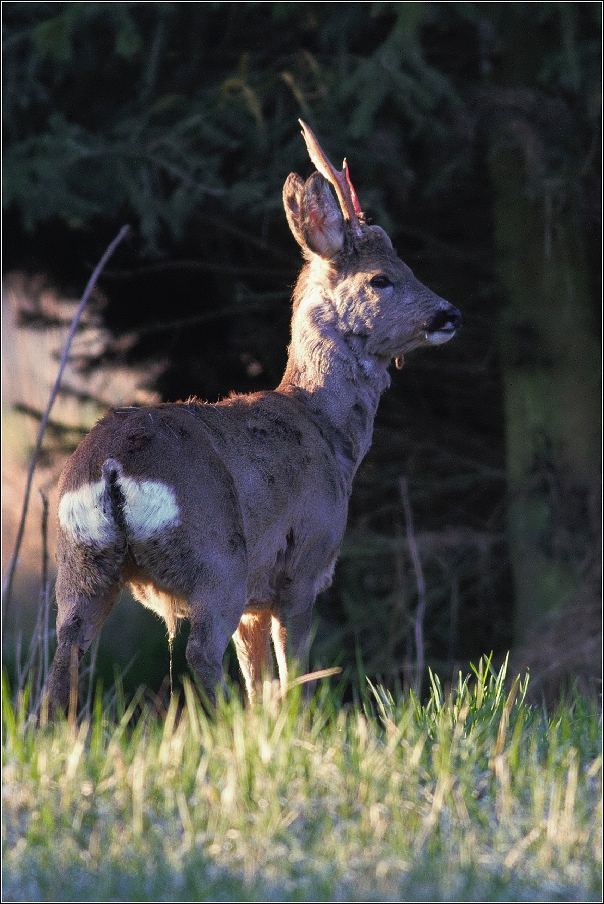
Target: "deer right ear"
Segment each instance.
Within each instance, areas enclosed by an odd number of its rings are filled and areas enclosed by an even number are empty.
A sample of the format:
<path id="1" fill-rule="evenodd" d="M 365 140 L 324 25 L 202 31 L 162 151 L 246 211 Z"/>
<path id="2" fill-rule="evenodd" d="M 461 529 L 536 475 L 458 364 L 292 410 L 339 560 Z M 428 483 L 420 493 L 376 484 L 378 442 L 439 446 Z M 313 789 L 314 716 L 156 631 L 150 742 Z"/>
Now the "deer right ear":
<path id="1" fill-rule="evenodd" d="M 326 179 L 318 173 L 314 173 L 305 183 L 295 173 L 289 176 L 284 187 L 284 204 L 291 231 L 305 253 L 311 252 L 329 260 L 341 250 L 344 244 L 344 220 L 338 205 L 333 196 Z"/>

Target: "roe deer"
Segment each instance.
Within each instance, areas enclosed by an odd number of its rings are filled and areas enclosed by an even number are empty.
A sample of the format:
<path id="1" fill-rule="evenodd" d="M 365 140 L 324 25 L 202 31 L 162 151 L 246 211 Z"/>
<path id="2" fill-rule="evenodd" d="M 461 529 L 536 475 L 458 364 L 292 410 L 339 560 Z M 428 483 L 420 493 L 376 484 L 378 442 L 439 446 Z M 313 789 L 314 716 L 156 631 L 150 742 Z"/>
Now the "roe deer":
<path id="1" fill-rule="evenodd" d="M 345 527 L 353 477 L 369 447 L 380 394 L 389 384 L 388 366 L 416 347 L 442 344 L 453 336 L 461 322 L 460 311 L 421 284 L 396 254 L 388 236 L 379 226 L 366 224 L 345 163 L 341 173 L 331 165 L 310 129 L 301 121 L 302 131 L 315 171 L 306 181 L 293 172 L 286 180 L 283 195 L 288 224 L 306 259 L 295 287 L 288 364 L 276 390 L 233 396 L 214 404 L 192 400 L 147 408 L 117 408 L 99 421 L 69 459 L 60 477 L 58 515 L 57 650 L 47 686 L 49 706 L 67 708 L 79 661 L 110 612 L 122 587 L 127 583 L 138 600 L 164 618 L 171 640 L 181 617 L 191 619 L 186 655 L 190 666 L 211 702 L 222 679 L 222 658 L 232 635 L 250 702 L 268 666 L 272 638 L 282 691 L 288 686 L 287 657 L 291 654 L 306 669 L 313 605 L 318 593 L 330 584 Z"/>

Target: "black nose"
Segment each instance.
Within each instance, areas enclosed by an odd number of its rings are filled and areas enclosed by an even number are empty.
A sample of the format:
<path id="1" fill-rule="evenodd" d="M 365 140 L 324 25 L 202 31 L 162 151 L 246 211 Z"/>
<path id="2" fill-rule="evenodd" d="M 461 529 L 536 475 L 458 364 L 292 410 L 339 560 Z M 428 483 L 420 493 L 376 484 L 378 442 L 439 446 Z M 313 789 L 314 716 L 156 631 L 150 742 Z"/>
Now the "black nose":
<path id="1" fill-rule="evenodd" d="M 455 331 L 461 325 L 462 317 L 460 311 L 450 304 L 447 308 L 439 310 L 434 316 L 428 326 L 428 332 Z"/>

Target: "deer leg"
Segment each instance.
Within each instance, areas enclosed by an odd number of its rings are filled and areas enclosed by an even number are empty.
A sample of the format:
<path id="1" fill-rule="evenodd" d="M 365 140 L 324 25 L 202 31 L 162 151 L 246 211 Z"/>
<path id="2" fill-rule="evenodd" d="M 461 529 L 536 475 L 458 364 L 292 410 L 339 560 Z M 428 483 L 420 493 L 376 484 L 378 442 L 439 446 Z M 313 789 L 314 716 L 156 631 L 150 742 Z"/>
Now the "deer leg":
<path id="1" fill-rule="evenodd" d="M 269 635 L 271 615 L 269 611 L 254 611 L 243 614 L 233 638 L 239 663 L 245 682 L 249 702 L 254 703 L 263 679 L 267 676 L 270 665 L 270 652 Z"/>
<path id="2" fill-rule="evenodd" d="M 233 593 L 229 594 L 226 588 L 219 599 L 205 591 L 203 601 L 190 599 L 190 614 L 191 628 L 186 650 L 186 657 L 190 667 L 198 679 L 211 707 L 216 703 L 216 689 L 218 685 L 224 686 L 222 662 L 226 649 L 239 624 L 246 601 L 244 589 L 233 588 Z"/>
<path id="3" fill-rule="evenodd" d="M 288 657 L 296 662 L 299 673 L 304 675 L 308 669 L 308 664 L 312 615 L 312 604 L 294 615 L 273 614 L 271 624 L 271 632 L 279 674 L 282 696 L 286 693 L 288 685 Z"/>
<path id="4" fill-rule="evenodd" d="M 288 681 L 287 646 L 287 630 L 281 623 L 277 617 L 273 614 L 271 622 L 271 633 L 277 664 L 282 697 L 287 692 Z"/>
<path id="5" fill-rule="evenodd" d="M 66 601 L 58 596 L 59 608 L 57 623 L 58 646 L 49 675 L 45 693 L 50 711 L 57 709 L 66 711 L 69 705 L 76 707 L 79 664 L 112 609 L 122 585 L 117 584 L 95 596 L 80 596 L 73 600 Z"/>
<path id="6" fill-rule="evenodd" d="M 71 702 L 75 708 L 77 698 L 78 666 L 83 656 L 98 633 L 112 609 L 123 585 L 122 569 L 126 552 L 125 543 L 120 539 L 105 546 L 97 546 L 75 541 L 72 533 L 59 529 L 57 537 L 57 558 L 59 567 L 56 586 L 58 646 L 48 678 L 44 695 L 50 710 L 60 709 L 66 711 Z"/>

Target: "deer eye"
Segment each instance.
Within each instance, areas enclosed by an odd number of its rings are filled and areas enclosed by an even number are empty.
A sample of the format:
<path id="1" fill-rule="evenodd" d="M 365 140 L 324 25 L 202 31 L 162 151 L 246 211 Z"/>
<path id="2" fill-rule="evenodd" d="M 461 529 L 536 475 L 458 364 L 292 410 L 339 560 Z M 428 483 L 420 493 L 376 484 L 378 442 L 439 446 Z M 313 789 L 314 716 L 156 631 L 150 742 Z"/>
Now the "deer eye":
<path id="1" fill-rule="evenodd" d="M 393 284 L 389 278 L 383 274 L 379 274 L 371 278 L 370 285 L 375 288 L 386 288 L 392 286 Z"/>

